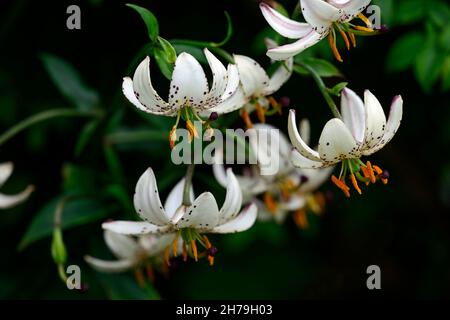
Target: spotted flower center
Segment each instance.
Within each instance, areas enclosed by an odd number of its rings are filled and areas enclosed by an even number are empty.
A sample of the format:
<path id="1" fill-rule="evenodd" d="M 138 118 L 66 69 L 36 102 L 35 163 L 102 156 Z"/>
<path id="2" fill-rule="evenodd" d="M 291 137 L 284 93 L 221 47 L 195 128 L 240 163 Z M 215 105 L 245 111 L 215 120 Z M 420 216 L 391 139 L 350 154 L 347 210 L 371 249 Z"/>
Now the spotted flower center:
<path id="1" fill-rule="evenodd" d="M 211 128 L 208 120 L 205 120 L 201 118 L 195 109 L 189 106 L 186 106 L 181 109 L 178 112 L 176 121 L 169 133 L 169 143 L 172 150 L 178 138 L 176 133 L 181 117 L 185 122 L 186 128 L 188 131 L 188 141 L 191 142 L 193 138 L 199 138 L 199 134 L 197 129 L 193 122 L 198 121 L 205 127 L 206 130 Z"/>

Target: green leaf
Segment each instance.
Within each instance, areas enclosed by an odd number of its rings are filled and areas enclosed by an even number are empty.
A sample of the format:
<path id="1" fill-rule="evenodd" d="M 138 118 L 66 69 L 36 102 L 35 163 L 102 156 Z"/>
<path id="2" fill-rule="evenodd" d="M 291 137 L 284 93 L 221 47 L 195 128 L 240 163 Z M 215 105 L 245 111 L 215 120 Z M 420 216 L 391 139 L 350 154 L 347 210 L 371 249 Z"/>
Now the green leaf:
<path id="1" fill-rule="evenodd" d="M 97 200 L 88 198 L 78 198 L 67 202 L 62 215 L 61 227 L 63 230 L 86 224 L 104 218 L 113 210 L 112 206 L 106 206 Z M 33 218 L 19 244 L 18 249 L 22 250 L 34 242 L 46 237 L 50 236 L 53 232 L 54 214 L 57 206 L 63 197 L 63 195 L 54 199 L 42 208 Z"/>
<path id="2" fill-rule="evenodd" d="M 450 90 L 450 54 L 445 60 L 442 70 L 442 91 L 445 92 Z"/>
<path id="3" fill-rule="evenodd" d="M 337 67 L 336 67 L 331 63 L 326 60 L 315 58 L 309 58 L 303 59 L 299 58 L 295 61 L 306 64 L 315 70 L 322 77 L 342 77 L 342 74 Z M 294 71 L 301 75 L 309 75 L 309 72 L 305 69 L 298 65 L 294 65 Z"/>
<path id="4" fill-rule="evenodd" d="M 340 82 L 332 88 L 327 90 L 329 93 L 334 95 L 340 98 L 341 92 L 348 84 L 348 82 Z"/>
<path id="5" fill-rule="evenodd" d="M 422 47 L 424 40 L 424 35 L 420 32 L 411 32 L 398 39 L 390 49 L 388 53 L 387 58 L 386 65 L 387 71 L 391 72 L 402 71 L 408 69 L 414 62 L 420 50 L 417 50 Z"/>
<path id="6" fill-rule="evenodd" d="M 95 133 L 100 123 L 101 122 L 96 119 L 85 124 L 80 133 L 78 137 L 78 139 L 75 146 L 75 152 L 74 152 L 76 157 L 80 157 L 81 153 L 82 153 L 86 146 L 91 140 L 92 137 Z"/>
<path id="7" fill-rule="evenodd" d="M 162 50 L 163 53 L 164 51 L 166 61 L 171 64 L 174 64 L 176 60 L 177 56 L 176 50 L 175 49 L 171 44 L 170 42 L 165 39 L 161 37 L 158 37 L 158 41 Z"/>
<path id="8" fill-rule="evenodd" d="M 159 27 L 158 22 L 155 16 L 148 9 L 132 4 L 125 4 L 129 7 L 137 11 L 143 20 L 147 28 L 148 34 L 149 37 L 152 42 L 156 42 L 159 34 Z"/>
<path id="9" fill-rule="evenodd" d="M 441 28 L 447 27 L 450 20 L 450 6 L 446 3 L 442 1 L 427 1 L 428 6 L 429 10 L 428 11 L 431 19 L 435 24 Z"/>
<path id="10" fill-rule="evenodd" d="M 177 54 L 179 54 L 183 52 L 186 52 L 190 54 L 198 61 L 202 64 L 206 64 L 208 62 L 207 61 L 201 48 L 192 45 L 184 44 L 172 44 L 175 49 Z"/>
<path id="11" fill-rule="evenodd" d="M 166 55 L 164 51 L 164 50 L 157 48 L 155 48 L 154 53 L 154 57 L 162 74 L 169 80 L 171 80 L 173 71 L 174 65 L 166 61 Z"/>
<path id="12" fill-rule="evenodd" d="M 395 10 L 395 16 L 394 14 L 396 24 L 403 25 L 411 24 L 417 22 L 423 18 L 427 10 L 422 10 L 424 4 L 424 0 L 404 0 L 400 2 Z"/>
<path id="13" fill-rule="evenodd" d="M 446 53 L 450 53 L 450 23 L 442 32 L 439 37 L 439 44 L 442 48 L 444 50 L 448 52 Z"/>
<path id="14" fill-rule="evenodd" d="M 40 54 L 40 58 L 47 72 L 55 85 L 64 97 L 65 97 L 78 108 L 86 111 L 91 110 L 97 106 L 99 102 L 99 98 L 98 93 L 85 85 L 78 71 L 66 61 L 54 55 L 46 53 Z"/>

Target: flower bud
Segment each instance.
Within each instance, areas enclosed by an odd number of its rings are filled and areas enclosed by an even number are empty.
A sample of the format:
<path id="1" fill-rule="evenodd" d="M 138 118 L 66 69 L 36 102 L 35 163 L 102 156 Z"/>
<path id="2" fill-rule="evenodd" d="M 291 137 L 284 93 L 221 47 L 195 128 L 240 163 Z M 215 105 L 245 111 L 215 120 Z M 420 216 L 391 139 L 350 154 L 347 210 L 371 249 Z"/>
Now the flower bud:
<path id="1" fill-rule="evenodd" d="M 63 240 L 62 234 L 60 229 L 59 228 L 55 228 L 53 232 L 53 238 L 51 248 L 51 252 L 53 259 L 56 264 L 64 264 L 66 261 L 67 257 L 67 253 Z"/>

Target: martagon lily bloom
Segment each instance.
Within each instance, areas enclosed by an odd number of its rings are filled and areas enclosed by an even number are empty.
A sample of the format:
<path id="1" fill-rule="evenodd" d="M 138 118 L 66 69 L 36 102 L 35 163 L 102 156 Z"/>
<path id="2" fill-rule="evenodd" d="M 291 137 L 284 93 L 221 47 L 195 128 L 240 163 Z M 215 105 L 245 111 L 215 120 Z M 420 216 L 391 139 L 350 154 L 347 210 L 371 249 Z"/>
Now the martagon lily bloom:
<path id="1" fill-rule="evenodd" d="M 141 62 L 135 71 L 133 79 L 126 76 L 123 80 L 123 92 L 129 101 L 141 110 L 151 114 L 173 117 L 177 117 L 176 122 L 169 134 L 169 138 L 172 148 L 177 138 L 176 131 L 181 115 L 186 121 L 186 125 L 191 137 L 198 137 L 198 133 L 192 121 L 197 119 L 203 122 L 198 113 L 207 111 L 214 107 L 214 112 L 221 113 L 228 112 L 225 103 L 236 94 L 239 83 L 238 71 L 235 65 L 229 64 L 227 69 L 208 49 L 204 49 L 204 53 L 211 69 L 213 78 L 211 88 L 209 88 L 207 77 L 199 62 L 191 55 L 184 52 L 179 55 L 176 60 L 170 84 L 169 98 L 167 102 L 160 97 L 153 87 L 150 75 L 150 58 L 148 57 Z"/>
<path id="2" fill-rule="evenodd" d="M 14 195 L 7 195 L 0 193 L 0 209 L 7 209 L 17 205 L 21 203 L 27 199 L 34 190 L 34 186 L 29 185 L 26 189 L 19 193 Z M 12 162 L 9 162 L 0 164 L 0 187 L 4 185 L 13 172 L 14 166 Z"/>
<path id="3" fill-rule="evenodd" d="M 227 191 L 225 200 L 220 210 L 214 196 L 209 192 L 205 192 L 195 198 L 191 187 L 190 190 L 191 205 L 183 204 L 183 195 L 185 187 L 185 179 L 181 180 L 172 190 L 167 197 L 164 207 L 161 203 L 153 170 L 149 168 L 140 178 L 136 186 L 136 192 L 134 198 L 134 206 L 138 214 L 144 221 L 139 222 L 131 221 L 116 221 L 103 223 L 103 228 L 120 234 L 133 235 L 154 234 L 175 233 L 175 242 L 181 237 L 184 242 L 183 247 L 183 257 L 191 256 L 197 261 L 200 255 L 197 248 L 197 242 L 206 249 L 202 255 L 207 256 L 210 264 L 214 264 L 214 256 L 217 250 L 210 242 L 204 233 L 233 233 L 247 230 L 254 224 L 257 214 L 257 207 L 253 203 L 239 212 L 242 204 L 242 193 L 238 182 L 231 169 L 227 171 Z M 170 251 L 170 246 L 165 249 L 166 262 L 169 264 L 168 256 Z"/>
<path id="4" fill-rule="evenodd" d="M 342 91 L 341 104 L 342 119 L 334 118 L 328 121 L 323 129 L 319 140 L 318 151 L 313 150 L 302 138 L 297 131 L 295 111 L 290 109 L 288 127 L 289 135 L 292 143 L 296 149 L 292 153 L 292 161 L 295 166 L 303 168 L 319 168 L 331 166 L 341 162 L 341 169 L 338 179 L 333 175 L 332 180 L 344 193 L 349 198 L 351 189 L 346 185 L 345 179 L 348 175 L 356 191 L 361 194 L 358 181 L 368 184 L 381 180 L 385 185 L 388 181 L 389 173 L 368 161 L 364 163 L 359 159 L 364 156 L 369 156 L 382 148 L 393 138 L 401 123 L 403 108 L 403 101 L 401 96 L 394 97 L 390 110 L 389 117 L 387 121 L 382 107 L 379 101 L 370 91 L 366 90 L 364 96 L 364 101 L 351 90 L 346 88 Z"/>
<path id="5" fill-rule="evenodd" d="M 234 54 L 234 59 L 239 74 L 240 84 L 234 98 L 231 99 L 226 103 L 212 109 L 211 110 L 219 113 L 224 111 L 224 106 L 227 113 L 241 108 L 241 115 L 248 128 L 252 128 L 253 124 L 249 114 L 256 110 L 257 115 L 260 122 L 265 123 L 265 118 L 266 114 L 281 113 L 281 109 L 283 101 L 277 102 L 271 95 L 278 91 L 285 82 L 290 78 L 293 68 L 293 58 L 289 58 L 281 64 L 270 77 L 258 62 L 247 56 Z M 266 43 L 269 47 L 274 46 L 273 41 L 267 39 Z M 274 110 L 268 110 L 271 106 Z"/>
<path id="6" fill-rule="evenodd" d="M 295 42 L 274 48 L 268 50 L 267 55 L 273 59 L 278 60 L 283 60 L 296 55 L 308 48 L 314 45 L 327 36 L 329 36 L 329 43 L 335 57 L 338 61 L 343 62 L 336 46 L 336 34 L 340 33 L 346 45 L 348 51 L 351 43 L 355 48 L 356 44 L 355 34 L 373 34 L 374 30 L 371 23 L 368 18 L 361 13 L 369 4 L 371 0 L 300 0 L 301 10 L 306 23 L 302 23 L 288 18 L 275 10 L 265 3 L 261 1 L 260 8 L 266 20 L 273 29 L 286 38 L 299 39 Z M 365 27 L 355 25 L 349 22 L 356 17 L 360 18 L 366 25 Z"/>
<path id="7" fill-rule="evenodd" d="M 145 282 L 143 272 L 144 270 L 149 280 L 154 282 L 154 273 L 151 259 L 158 264 L 158 258 L 161 257 L 165 248 L 174 242 L 175 234 L 155 235 L 151 234 L 137 237 L 137 239 L 131 236 L 119 234 L 105 229 L 104 234 L 104 239 L 108 247 L 119 260 L 105 260 L 96 258 L 88 255 L 84 257 L 87 263 L 100 272 L 113 273 L 118 273 L 130 270 L 134 270 L 136 279 L 142 287 Z M 175 249 L 175 256 L 180 250 L 182 246 L 177 246 Z"/>
<path id="8" fill-rule="evenodd" d="M 255 154 L 257 164 L 252 166 L 236 177 L 243 192 L 244 203 L 255 202 L 258 207 L 258 219 L 263 220 L 273 219 L 279 223 L 284 222 L 289 213 L 293 212 L 294 221 L 303 229 L 307 226 L 306 212 L 310 211 L 320 215 L 324 211 L 325 199 L 323 194 L 316 191 L 329 177 L 333 168 L 313 169 L 302 169 L 296 168 L 292 165 L 290 156 L 292 147 L 285 135 L 273 126 L 265 124 L 254 124 L 257 134 L 250 136 L 251 149 Z M 215 160 L 213 170 L 216 180 L 225 188 L 227 181 L 227 177 L 223 159 L 223 151 L 216 149 Z M 271 130 L 277 130 L 279 134 L 279 139 L 277 139 L 279 154 L 270 154 L 272 140 L 267 141 L 269 145 L 264 145 L 256 138 L 258 134 Z M 267 175 L 261 174 L 260 164 L 266 162 L 269 157 L 279 157 L 279 163 L 278 169 L 275 174 Z M 300 125 L 302 138 L 308 141 L 309 137 L 309 122 L 305 118 Z M 262 201 L 256 198 L 262 194 Z"/>

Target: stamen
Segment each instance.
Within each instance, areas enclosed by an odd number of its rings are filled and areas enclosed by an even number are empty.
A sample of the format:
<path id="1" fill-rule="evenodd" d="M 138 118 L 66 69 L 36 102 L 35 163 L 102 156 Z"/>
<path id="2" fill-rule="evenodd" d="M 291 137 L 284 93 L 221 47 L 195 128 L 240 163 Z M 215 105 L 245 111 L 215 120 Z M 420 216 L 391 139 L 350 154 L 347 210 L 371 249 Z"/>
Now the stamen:
<path id="1" fill-rule="evenodd" d="M 309 225 L 306 215 L 306 211 L 303 207 L 302 209 L 296 210 L 293 215 L 293 218 L 298 227 L 302 229 L 306 229 L 310 226 Z"/>
<path id="2" fill-rule="evenodd" d="M 140 287 L 143 288 L 145 287 L 145 280 L 141 269 L 140 268 L 136 268 L 135 271 L 135 278 Z"/>
<path id="3" fill-rule="evenodd" d="M 350 32 L 349 31 L 349 36 L 351 41 L 354 48 L 356 47 L 356 38 L 354 34 Z"/>
<path id="4" fill-rule="evenodd" d="M 208 260 L 211 267 L 212 266 L 214 265 L 214 259 L 216 259 L 212 256 L 208 256 Z"/>
<path id="5" fill-rule="evenodd" d="M 351 181 L 353 185 L 353 186 L 361 196 L 362 192 L 361 189 L 360 189 L 354 174 L 352 173 L 350 177 L 351 177 Z"/>
<path id="6" fill-rule="evenodd" d="M 175 143 L 177 139 L 176 132 L 177 127 L 178 126 L 174 125 L 171 130 L 169 134 L 169 138 L 170 148 L 173 149 L 175 145 Z"/>
<path id="7" fill-rule="evenodd" d="M 147 279 L 153 283 L 154 283 L 155 279 L 154 272 L 151 264 L 150 263 L 146 263 L 146 266 L 145 264 L 146 269 Z"/>
<path id="8" fill-rule="evenodd" d="M 248 129 L 253 128 L 253 124 L 250 118 L 249 114 L 245 109 L 241 109 L 240 115 L 243 120 L 245 124 Z"/>
<path id="9" fill-rule="evenodd" d="M 373 165 L 373 168 L 376 172 L 380 178 L 383 184 L 387 184 L 388 182 L 388 178 L 385 173 L 387 173 L 387 171 L 384 171 L 379 167 L 375 165 Z M 388 174 L 387 174 L 388 177 L 390 175 Z"/>
<path id="10" fill-rule="evenodd" d="M 333 174 L 331 178 L 332 181 L 337 187 L 343 191 L 346 197 L 350 197 L 350 193 L 349 192 L 350 188 L 346 185 L 344 181 L 342 180 L 337 179 Z"/>
<path id="11" fill-rule="evenodd" d="M 172 243 L 172 252 L 174 257 L 177 257 L 178 241 L 179 234 L 177 233 L 175 238 Z"/>
<path id="12" fill-rule="evenodd" d="M 376 180 L 372 166 L 370 162 L 371 161 L 367 161 L 366 166 L 367 164 L 367 171 L 368 169 L 369 176 L 371 183 L 375 183 L 376 181 Z"/>
<path id="13" fill-rule="evenodd" d="M 183 261 L 186 262 L 188 258 L 188 254 L 187 247 L 185 243 L 183 243 L 182 251 Z"/>
<path id="14" fill-rule="evenodd" d="M 198 253 L 196 244 L 195 240 L 191 240 L 191 246 L 195 261 L 198 262 Z"/>
<path id="15" fill-rule="evenodd" d="M 164 251 L 164 261 L 166 262 L 167 266 L 170 266 L 170 246 L 168 246 Z"/>
<path id="16" fill-rule="evenodd" d="M 265 115 L 265 110 L 257 101 L 255 106 L 257 115 L 257 116 L 259 120 L 261 123 L 265 123 L 266 122 Z"/>
<path id="17" fill-rule="evenodd" d="M 276 214 L 277 210 L 277 205 L 275 201 L 269 192 L 265 192 L 263 196 L 263 199 L 266 206 L 269 211 L 274 215 Z"/>
<path id="18" fill-rule="evenodd" d="M 339 29 L 341 35 L 344 40 L 344 41 L 346 45 L 346 47 L 349 52 L 350 49 L 350 43 L 348 38 L 345 32 L 343 31 L 345 30 Z"/>
<path id="19" fill-rule="evenodd" d="M 372 28 L 372 23 L 370 21 L 364 14 L 360 13 L 359 12 L 358 16 L 366 25 L 368 28 Z"/>
<path id="20" fill-rule="evenodd" d="M 373 29 L 361 26 L 353 26 L 354 29 L 361 31 L 369 32 L 370 33 L 375 31 Z"/>
<path id="21" fill-rule="evenodd" d="M 343 61 L 336 46 L 335 40 L 334 29 L 333 32 L 330 33 L 328 38 L 329 40 L 329 44 L 335 57 L 339 62 L 343 62 Z"/>
<path id="22" fill-rule="evenodd" d="M 368 169 L 365 167 L 362 166 L 360 167 L 362 172 L 363 172 L 364 178 L 368 179 L 365 183 L 367 187 L 370 183 L 370 175 Z"/>
<path id="23" fill-rule="evenodd" d="M 191 120 L 187 120 L 186 123 L 186 127 L 189 132 L 190 138 L 190 142 L 192 138 L 192 137 L 197 138 L 199 137 L 199 135 L 196 128 L 192 122 Z"/>

